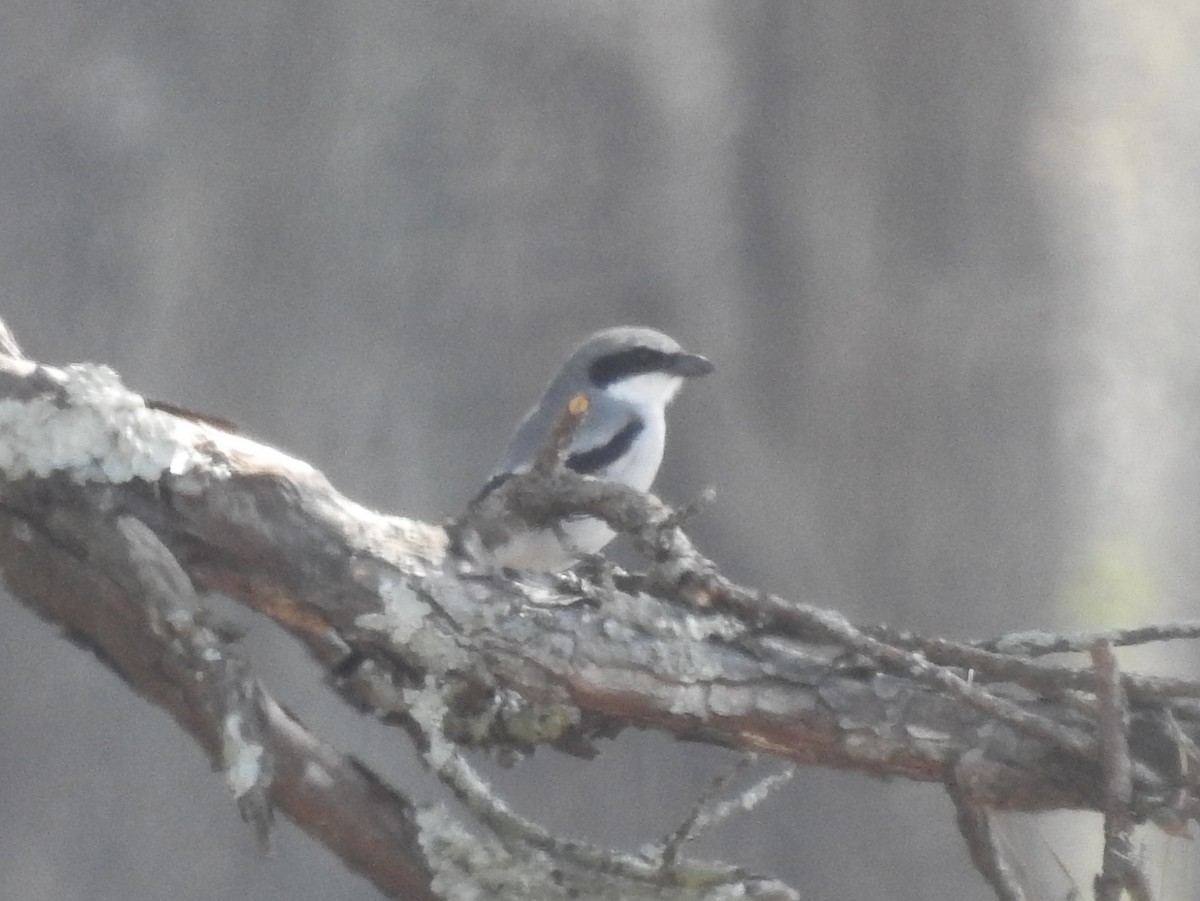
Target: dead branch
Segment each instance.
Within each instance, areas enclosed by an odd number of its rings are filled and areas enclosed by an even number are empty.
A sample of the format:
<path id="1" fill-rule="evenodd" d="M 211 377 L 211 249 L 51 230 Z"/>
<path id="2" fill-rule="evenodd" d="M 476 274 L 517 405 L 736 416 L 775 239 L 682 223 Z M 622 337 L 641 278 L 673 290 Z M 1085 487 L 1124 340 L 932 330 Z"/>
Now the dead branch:
<path id="1" fill-rule="evenodd" d="M 1153 901 L 1148 880 L 1137 861 L 1132 839 L 1135 820 L 1128 806 L 1133 792 L 1133 771 L 1128 742 L 1129 712 L 1120 677 L 1120 670 L 1110 640 L 1098 639 L 1092 647 L 1091 652 L 1097 684 L 1099 739 L 1105 794 L 1104 813 L 1105 821 L 1104 830 L 1105 840 L 1102 869 L 1096 880 L 1096 901 L 1117 901 L 1126 889 L 1135 901 Z"/>
<path id="2" fill-rule="evenodd" d="M 725 865 L 676 859 L 693 826 L 685 823 L 658 858 L 621 855 L 553 838 L 506 808 L 462 761 L 461 745 L 519 755 L 542 743 L 588 755 L 593 739 L 633 725 L 802 763 L 946 784 L 954 794 L 974 858 L 1003 897 L 1018 897 L 989 845 L 986 810 L 1122 809 L 1123 822 L 1183 823 L 1197 815 L 1196 767 L 1186 765 L 1200 738 L 1200 685 L 1115 672 L 1128 706 L 1127 750 L 1110 751 L 1101 727 L 1109 701 L 1091 669 L 1045 665 L 999 641 L 974 647 L 853 626 L 837 613 L 736 586 L 690 545 L 674 512 L 649 496 L 574 475 L 555 464 L 506 480 L 455 526 L 462 534 L 512 528 L 587 512 L 634 536 L 651 565 L 641 577 L 609 570 L 597 583 L 573 576 L 514 577 L 450 552 L 445 528 L 370 512 L 342 496 L 307 464 L 231 432 L 148 405 L 102 366 L 51 368 L 9 354 L 0 358 L 0 566 L 11 594 L 87 646 L 140 693 L 171 713 L 223 771 L 247 816 L 264 836 L 276 806 L 392 897 L 445 897 L 458 879 L 500 895 L 519 891 L 503 879 L 556 879 L 587 897 L 601 877 L 619 880 L 626 897 L 697 897 L 733 882 L 755 897 L 792 897 L 790 889 Z M 495 833 L 495 841 L 474 838 L 442 812 L 423 811 L 351 759 L 322 744 L 279 708 L 203 615 L 201 596 L 218 591 L 275 620 L 300 641 L 327 672 L 329 684 L 358 709 L 406 728 L 430 765 Z M 1129 765 L 1129 791 L 1114 795 L 1108 770 L 1122 755 Z M 1188 630 L 1162 626 L 1145 640 L 1180 636 Z"/>

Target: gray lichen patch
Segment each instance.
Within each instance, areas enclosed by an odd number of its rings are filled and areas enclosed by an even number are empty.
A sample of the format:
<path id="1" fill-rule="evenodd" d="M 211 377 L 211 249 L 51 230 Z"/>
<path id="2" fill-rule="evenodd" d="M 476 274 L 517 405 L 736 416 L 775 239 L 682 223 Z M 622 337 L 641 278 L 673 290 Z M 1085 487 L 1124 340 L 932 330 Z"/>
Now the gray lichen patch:
<path id="1" fill-rule="evenodd" d="M 380 577 L 379 594 L 383 601 L 383 607 L 381 611 L 359 615 L 355 621 L 357 628 L 383 634 L 390 645 L 417 661 L 421 667 L 436 675 L 469 667 L 471 660 L 467 653 L 448 630 L 432 616 L 434 609 L 412 586 L 406 578 L 385 575 Z"/>
<path id="2" fill-rule="evenodd" d="M 391 642 L 398 645 L 404 645 L 421 626 L 432 611 L 431 606 L 420 598 L 404 579 L 384 574 L 379 580 L 378 589 L 384 606 L 381 612 L 360 615 L 355 621 L 359 627 L 368 630 L 387 633 Z"/>
<path id="3" fill-rule="evenodd" d="M 167 473 L 179 474 L 190 470 L 202 457 L 188 439 L 185 425 L 171 415 L 148 409 L 140 396 L 127 390 L 110 367 L 81 363 L 61 370 L 45 369 L 62 387 L 62 396 L 43 395 L 27 400 L 0 399 L 0 471 L 10 480 L 32 475 L 42 477 L 61 471 L 80 481 L 119 484 L 138 478 L 153 481 Z"/>

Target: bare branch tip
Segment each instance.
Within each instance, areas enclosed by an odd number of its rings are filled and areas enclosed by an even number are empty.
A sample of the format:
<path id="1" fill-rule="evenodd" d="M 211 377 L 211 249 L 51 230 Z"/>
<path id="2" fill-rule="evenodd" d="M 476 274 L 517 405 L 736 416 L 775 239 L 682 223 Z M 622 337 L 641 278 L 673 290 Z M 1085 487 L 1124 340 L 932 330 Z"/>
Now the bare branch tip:
<path id="1" fill-rule="evenodd" d="M 4 320 L 0 318 L 0 354 L 11 357 L 18 360 L 26 359 L 12 331 Z"/>
<path id="2" fill-rule="evenodd" d="M 548 475 L 561 465 L 565 459 L 573 436 L 591 405 L 585 394 L 576 394 L 570 398 L 544 444 L 539 450 L 533 466 L 533 471 Z"/>

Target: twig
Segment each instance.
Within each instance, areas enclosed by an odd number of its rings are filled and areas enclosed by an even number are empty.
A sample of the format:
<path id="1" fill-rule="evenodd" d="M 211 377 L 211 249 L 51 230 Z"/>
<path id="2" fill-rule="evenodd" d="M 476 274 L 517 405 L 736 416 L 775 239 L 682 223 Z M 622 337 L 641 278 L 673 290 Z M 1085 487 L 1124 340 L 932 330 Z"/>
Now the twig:
<path id="1" fill-rule="evenodd" d="M 1062 901 L 1078 901 L 1081 896 L 1081 890 L 1070 869 L 1061 856 L 1043 836 L 1039 835 L 1045 849 L 1057 866 L 1060 873 L 1070 884 Z"/>
<path id="2" fill-rule="evenodd" d="M 712 486 L 706 486 L 697 496 L 687 503 L 676 506 L 673 511 L 663 523 L 663 528 L 680 528 L 713 504 L 716 498 L 716 489 Z"/>
<path id="3" fill-rule="evenodd" d="M 1122 689 L 1119 667 L 1110 641 L 1101 638 L 1092 645 L 1091 652 L 1096 678 L 1096 692 L 1099 700 L 1098 725 L 1098 738 L 1103 779 L 1103 802 L 1105 842 L 1102 869 L 1095 881 L 1096 901 L 1119 901 L 1123 890 L 1128 890 L 1134 901 L 1151 901 L 1152 897 L 1146 877 L 1135 860 L 1132 844 L 1132 833 L 1135 825 L 1130 809 L 1133 790 L 1132 770 L 1127 737 L 1129 711 L 1126 698 Z"/>
<path id="4" fill-rule="evenodd" d="M 976 681 L 983 679 L 1013 682 L 1053 696 L 1068 688 L 1092 692 L 1095 684 L 1094 673 L 1089 669 L 1057 665 L 1026 659 L 1018 642 L 1011 651 L 1001 638 L 995 641 L 1003 650 L 988 647 L 994 642 L 966 643 L 896 631 L 885 626 L 873 626 L 863 629 L 864 633 L 887 643 L 918 651 L 933 663 L 973 670 Z M 1200 698 L 1200 681 L 1123 673 L 1121 677 L 1125 692 L 1132 699 L 1146 699 L 1159 704 L 1164 697 L 1179 698 Z M 1135 644 L 1158 640 L 1147 637 L 1151 631 L 1163 633 L 1171 632 L 1175 627 L 1168 624 L 1160 627 L 1147 627 L 1139 631 L 1145 641 L 1130 641 L 1125 644 Z M 1175 638 L 1186 637 L 1182 635 L 1170 635 Z"/>
<path id="5" fill-rule="evenodd" d="M 739 596 L 738 603 L 767 613 L 773 622 L 791 621 L 808 633 L 816 631 L 850 651 L 875 661 L 884 668 L 945 691 L 983 712 L 1031 735 L 1048 741 L 1084 759 L 1095 759 L 1095 744 L 1090 737 L 1072 728 L 1030 711 L 1015 702 L 988 692 L 946 668 L 929 662 L 925 657 L 885 643 L 864 634 L 835 612 L 792 602 L 773 596 L 762 596 L 752 599 Z"/>
<path id="6" fill-rule="evenodd" d="M 0 320 L 0 353 L 18 360 L 26 359 L 16 339 L 8 325 L 2 320 Z"/>
<path id="7" fill-rule="evenodd" d="M 566 457 L 572 439 L 588 410 L 590 405 L 588 398 L 582 394 L 575 394 L 568 402 L 543 445 L 538 450 L 532 470 L 543 476 L 549 475 L 561 466 Z"/>
<path id="8" fill-rule="evenodd" d="M 477 817 L 492 830 L 501 843 L 513 853 L 526 856 L 531 848 L 546 853 L 560 863 L 575 865 L 592 874 L 609 876 L 647 884 L 689 886 L 694 888 L 740 884 L 750 897 L 797 898 L 793 891 L 781 883 L 753 875 L 742 868 L 715 862 L 690 862 L 685 866 L 664 870 L 660 862 L 638 855 L 613 851 L 586 842 L 556 837 L 539 825 L 517 814 L 495 795 L 483 779 L 441 732 L 441 722 L 446 711 L 435 686 L 427 685 L 422 689 L 406 691 L 412 718 L 426 735 L 425 760 L 436 774 Z"/>
<path id="9" fill-rule="evenodd" d="M 1196 766 L 1200 761 L 1200 748 L 1183 729 L 1171 711 L 1167 710 L 1165 715 L 1168 732 L 1176 744 L 1179 754 L 1179 772 L 1186 777 L 1193 777 Z"/>
<path id="10" fill-rule="evenodd" d="M 970 856 L 975 867 L 988 883 L 1000 901 L 1025 901 L 1026 896 L 1011 866 L 1005 858 L 996 840 L 991 819 L 987 810 L 974 800 L 970 788 L 971 765 L 968 759 L 969 755 L 965 755 L 955 766 L 947 781 L 948 793 L 955 806 L 958 828 L 967 845 Z"/>
<path id="11" fill-rule="evenodd" d="M 1053 634 L 1036 631 L 1014 633 L 983 641 L 971 642 L 972 646 L 1005 654 L 1033 657 L 1056 653 L 1086 653 L 1091 651 L 1097 641 L 1105 640 L 1115 647 L 1136 645 L 1170 640 L 1193 639 L 1200 637 L 1200 619 L 1124 629 L 1068 634 Z"/>
<path id="12" fill-rule="evenodd" d="M 564 466 L 572 439 L 591 405 L 586 395 L 576 394 L 569 399 L 547 437 L 538 449 L 531 467 L 526 471 L 494 475 L 460 516 L 445 523 L 451 554 L 462 561 L 491 564 L 493 549 L 504 544 L 516 534 L 532 527 L 555 527 L 561 518 L 530 500 L 539 493 L 530 489 L 550 485 L 564 473 L 570 474 Z"/>
<path id="13" fill-rule="evenodd" d="M 743 754 L 734 765 L 715 777 L 697 799 L 689 814 L 676 830 L 661 843 L 661 860 L 663 869 L 674 869 L 681 845 L 695 839 L 706 830 L 712 828 L 724 820 L 738 813 L 747 812 L 767 798 L 775 787 L 793 779 L 795 772 L 795 765 L 788 765 L 776 772 L 766 775 L 732 799 L 716 803 L 715 798 L 736 775 L 758 759 L 758 754 Z"/>

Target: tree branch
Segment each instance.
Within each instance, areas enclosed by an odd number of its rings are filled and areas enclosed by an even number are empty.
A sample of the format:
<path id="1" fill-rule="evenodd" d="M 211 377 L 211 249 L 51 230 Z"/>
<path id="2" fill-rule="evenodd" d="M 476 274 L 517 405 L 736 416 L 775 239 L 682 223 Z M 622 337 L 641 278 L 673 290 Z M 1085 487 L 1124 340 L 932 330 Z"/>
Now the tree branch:
<path id="1" fill-rule="evenodd" d="M 513 529 L 580 513 L 598 516 L 633 536 L 651 564 L 645 576 L 610 571 L 597 583 L 574 576 L 510 576 L 452 553 L 445 528 L 368 511 L 339 494 L 311 466 L 216 426 L 146 405 L 103 366 L 47 367 L 10 355 L 0 357 L 0 562 L 12 595 L 89 647 L 136 690 L 171 713 L 223 770 L 244 811 L 264 836 L 273 804 L 394 898 L 446 897 L 454 879 L 497 888 L 499 871 L 544 880 L 552 870 L 587 896 L 600 876 L 621 880 L 625 895 L 696 897 L 729 879 L 757 897 L 790 897 L 790 889 L 727 866 L 675 860 L 692 826 L 684 823 L 666 861 L 617 855 L 542 836 L 478 783 L 476 813 L 498 830 L 499 843 L 475 839 L 443 813 L 421 809 L 352 760 L 310 736 L 270 698 L 203 613 L 202 592 L 218 591 L 270 617 L 295 636 L 324 668 L 330 685 L 357 708 L 408 731 L 432 767 L 462 795 L 473 778 L 455 748 L 469 745 L 517 755 L 543 743 L 586 756 L 597 737 L 634 725 L 790 761 L 947 784 L 986 847 L 986 809 L 1114 808 L 1099 722 L 1106 702 L 1091 671 L 1033 662 L 998 645 L 976 647 L 852 626 L 838 614 L 732 584 L 686 540 L 677 513 L 641 493 L 574 475 L 555 464 L 505 481 L 455 525 L 460 532 Z M 1119 797 L 1129 821 L 1184 822 L 1197 814 L 1196 768 L 1185 765 L 1200 738 L 1200 685 L 1117 673 L 1129 705 L 1129 793 Z M 961 761 L 971 759 L 969 791 L 963 792 Z M 981 869 L 1003 869 L 973 849 Z"/>

